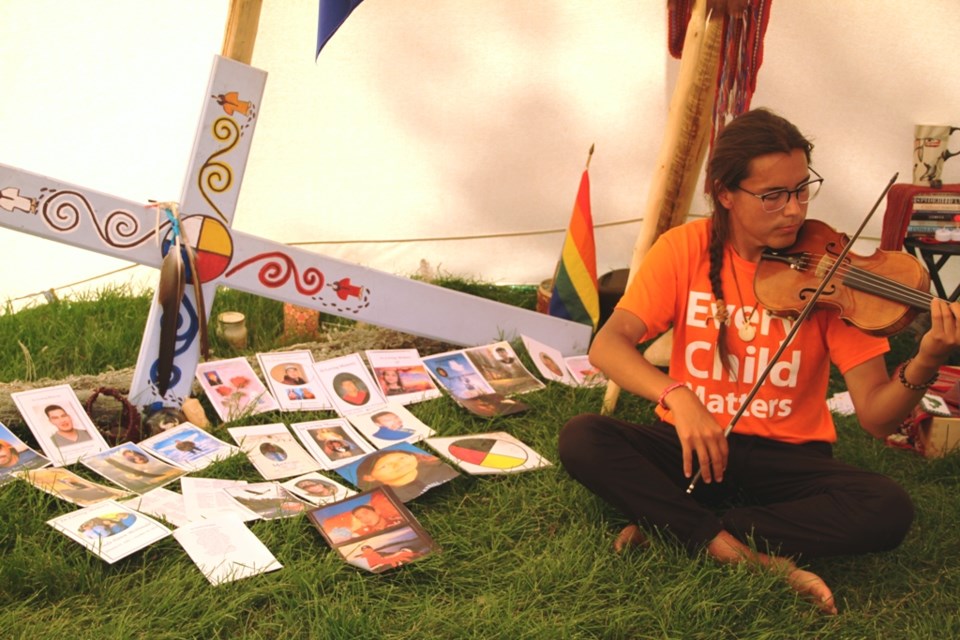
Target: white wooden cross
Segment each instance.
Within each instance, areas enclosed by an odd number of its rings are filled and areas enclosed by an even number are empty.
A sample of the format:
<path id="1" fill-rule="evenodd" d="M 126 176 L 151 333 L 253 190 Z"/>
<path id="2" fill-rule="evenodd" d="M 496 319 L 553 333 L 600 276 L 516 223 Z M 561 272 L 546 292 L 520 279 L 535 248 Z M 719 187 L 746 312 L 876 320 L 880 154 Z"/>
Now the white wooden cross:
<path id="1" fill-rule="evenodd" d="M 590 327 L 315 254 L 230 229 L 266 79 L 266 73 L 228 58 L 216 56 L 178 209 L 182 224 L 197 254 L 198 270 L 208 313 L 216 290 L 220 285 L 410 334 L 463 345 L 476 345 L 526 334 L 567 354 L 585 353 L 590 340 Z M 119 198 L 0 164 L 0 225 L 149 266 L 159 267 L 171 239 L 171 223 L 140 203 Z M 130 401 L 139 406 L 158 405 L 179 406 L 189 394 L 199 356 L 198 335 L 199 321 L 189 284 L 181 305 L 172 381 L 163 397 L 158 393 L 156 371 L 159 342 L 160 309 L 156 301 L 152 305 L 130 390 Z M 276 206 L 292 206 L 278 200 Z"/>

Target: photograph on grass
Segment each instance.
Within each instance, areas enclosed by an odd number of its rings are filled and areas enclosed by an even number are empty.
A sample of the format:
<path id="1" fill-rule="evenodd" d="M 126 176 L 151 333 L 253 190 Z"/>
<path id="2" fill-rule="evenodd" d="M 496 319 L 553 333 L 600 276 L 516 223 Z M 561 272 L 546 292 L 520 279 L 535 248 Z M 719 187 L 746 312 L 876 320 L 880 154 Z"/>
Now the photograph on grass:
<path id="1" fill-rule="evenodd" d="M 10 393 L 12 398 L 45 455 L 56 467 L 75 463 L 81 456 L 106 450 L 108 446 L 105 440 L 86 413 L 72 388 L 68 385 L 58 385 L 33 390 Z"/>
<path id="2" fill-rule="evenodd" d="M 389 487 L 378 487 L 333 504 L 309 511 L 308 516 L 330 546 L 336 550 L 348 563 L 376 573 L 405 564 L 440 549 L 395 493 Z"/>
<path id="3" fill-rule="evenodd" d="M 40 469 L 16 472 L 16 476 L 26 481 L 35 487 L 54 496 L 80 506 L 85 507 L 107 500 L 124 498 L 130 495 L 128 491 L 90 481 L 65 468 L 48 467 Z"/>
<path id="4" fill-rule="evenodd" d="M 139 443 L 142 448 L 162 459 L 189 471 L 200 471 L 216 461 L 223 460 L 240 452 L 238 447 L 215 437 L 206 431 L 189 422 L 184 422 L 177 426 L 157 434 Z"/>
<path id="5" fill-rule="evenodd" d="M 258 363 L 270 388 L 282 411 L 304 411 L 331 410 L 333 406 L 316 378 L 313 368 L 313 359 L 311 353 L 306 350 L 263 353 L 257 353 Z"/>
<path id="6" fill-rule="evenodd" d="M 494 389 L 485 381 L 476 368 L 468 359 L 463 351 L 451 351 L 433 355 L 424 356 L 422 360 L 437 383 L 453 397 L 458 400 L 473 398 L 482 395 L 495 393 Z"/>
<path id="7" fill-rule="evenodd" d="M 369 454 L 351 464 L 338 468 L 337 472 L 349 482 L 363 491 L 382 486 L 390 487 L 401 501 L 406 502 L 415 498 L 430 489 L 458 477 L 459 473 L 436 456 L 408 443 L 399 443 Z"/>
<path id="8" fill-rule="evenodd" d="M 522 363 L 509 342 L 503 341 L 492 344 L 465 349 L 464 352 L 484 379 L 496 392 L 506 396 L 540 390 L 544 387 L 544 383 L 532 375 Z"/>
<path id="9" fill-rule="evenodd" d="M 510 398 L 497 393 L 490 393 L 467 398 L 452 398 L 456 403 L 475 415 L 486 418 L 516 414 L 526 411 L 530 408 L 527 404 L 514 398 Z"/>
<path id="10" fill-rule="evenodd" d="M 196 377 L 217 414 L 224 422 L 235 420 L 247 415 L 253 415 L 269 411 L 277 410 L 279 406 L 274 398 L 257 376 L 245 358 L 239 357 L 230 359 L 204 362 L 197 365 Z"/>
<path id="11" fill-rule="evenodd" d="M 98 557 L 111 564 L 162 539 L 170 534 L 170 530 L 154 519 L 111 500 L 107 500 L 49 520 L 48 524 L 84 547 Z"/>
<path id="12" fill-rule="evenodd" d="M 0 486 L 14 479 L 13 472 L 42 468 L 51 464 L 50 460 L 35 451 L 18 438 L 4 425 L 0 422 Z"/>
<path id="13" fill-rule="evenodd" d="M 323 469 L 336 469 L 360 458 L 376 449 L 361 436 L 345 418 L 333 418 L 292 424 L 290 428 L 311 454 L 320 464 Z"/>
<path id="14" fill-rule="evenodd" d="M 433 429 L 426 425 L 402 405 L 390 402 L 369 412 L 351 414 L 348 419 L 365 438 L 377 448 L 382 448 L 400 442 L 417 442 L 436 433 Z"/>
<path id="15" fill-rule="evenodd" d="M 282 486 L 301 498 L 315 505 L 334 503 L 356 494 L 357 492 L 319 473 L 313 472 L 282 482 Z"/>
<path id="16" fill-rule="evenodd" d="M 374 407 L 382 406 L 387 400 L 365 366 L 358 352 L 346 355 L 321 361 L 314 364 L 314 369 L 326 394 L 333 404 L 336 412 L 343 416 L 364 411 Z"/>
<path id="17" fill-rule="evenodd" d="M 151 456 L 135 444 L 128 442 L 99 453 L 85 456 L 79 460 L 82 464 L 115 484 L 135 493 L 142 494 L 170 483 L 186 473 L 186 470 L 162 461 Z"/>
<path id="18" fill-rule="evenodd" d="M 550 380 L 571 386 L 576 386 L 577 382 L 571 375 L 565 363 L 565 358 L 560 351 L 533 338 L 525 335 L 521 335 L 524 346 L 538 371 L 545 379 Z"/>
<path id="19" fill-rule="evenodd" d="M 287 478 L 319 469 L 320 465 L 297 441 L 284 424 L 280 423 L 240 427 L 231 427 L 227 430 L 263 477 L 268 480 Z"/>
<path id="20" fill-rule="evenodd" d="M 303 514 L 308 507 L 307 503 L 300 500 L 278 482 L 259 482 L 223 489 L 227 494 L 245 508 L 249 510 L 261 519 L 268 520 L 297 516 Z"/>
<path id="21" fill-rule="evenodd" d="M 406 405 L 440 397 L 441 393 L 423 364 L 417 349 L 368 349 L 364 353 L 383 394 L 391 401 Z"/>

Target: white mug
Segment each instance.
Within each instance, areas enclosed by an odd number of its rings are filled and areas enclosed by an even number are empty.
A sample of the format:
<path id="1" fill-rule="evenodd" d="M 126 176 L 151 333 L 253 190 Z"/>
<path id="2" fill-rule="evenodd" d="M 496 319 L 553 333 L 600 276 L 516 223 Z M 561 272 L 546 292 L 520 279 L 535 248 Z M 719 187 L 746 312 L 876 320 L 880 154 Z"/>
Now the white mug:
<path id="1" fill-rule="evenodd" d="M 913 185 L 938 187 L 941 182 L 944 162 L 952 156 L 960 154 L 960 151 L 950 151 L 947 147 L 951 134 L 960 131 L 960 127 L 945 125 L 915 125 L 914 146 Z"/>

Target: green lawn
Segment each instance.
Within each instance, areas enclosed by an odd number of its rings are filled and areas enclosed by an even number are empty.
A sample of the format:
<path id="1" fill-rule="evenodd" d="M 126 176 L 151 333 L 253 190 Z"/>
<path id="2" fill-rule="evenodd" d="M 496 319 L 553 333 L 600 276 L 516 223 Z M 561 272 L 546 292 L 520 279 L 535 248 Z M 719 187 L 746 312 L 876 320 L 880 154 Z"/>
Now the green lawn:
<path id="1" fill-rule="evenodd" d="M 408 506 L 442 548 L 442 552 L 383 575 L 366 574 L 343 563 L 305 518 L 253 523 L 251 528 L 283 565 L 282 570 L 212 588 L 172 537 L 109 566 L 44 523 L 75 508 L 17 481 L 0 488 L 0 637 L 75 638 L 709 638 L 947 638 L 960 636 L 960 502 L 954 494 L 960 481 L 960 456 L 931 461 L 871 439 L 849 418 L 841 418 L 838 457 L 890 475 L 905 486 L 916 501 L 917 519 L 904 545 L 891 553 L 817 561 L 809 567 L 825 578 L 837 597 L 841 615 L 827 618 L 801 600 L 777 576 L 688 557 L 670 540 L 655 540 L 649 549 L 615 556 L 610 545 L 623 520 L 555 466 L 522 474 L 493 477 L 460 477 L 412 501 Z M 96 300 L 56 303 L 0 317 L 0 381 L 61 377 L 131 367 L 151 297 L 106 291 Z M 556 436 L 568 416 L 599 409 L 603 389 L 574 389 L 550 383 L 545 390 L 523 396 L 531 411 L 489 421 L 469 415 L 446 397 L 409 407 L 417 416 L 444 436 L 506 429 L 556 463 Z M 283 315 L 279 304 L 225 291 L 216 298 L 214 311 L 237 308 L 248 315 L 253 338 L 248 354 L 276 348 Z M 236 458 L 214 465 L 198 476 L 261 479 L 246 459 Z M 650 418 L 651 404 L 624 395 L 616 415 L 637 421 Z M 241 424 L 303 421 L 331 414 L 262 414 Z M 910 354 L 913 345 L 907 337 L 896 340 L 891 364 Z M 517 304 L 532 306 L 533 290 L 521 292 Z M 32 444 L 24 424 L 7 425 Z M 218 423 L 214 433 L 230 441 L 223 425 Z M 215 342 L 219 354 L 236 355 Z M 480 287 L 483 295 L 502 295 Z"/>

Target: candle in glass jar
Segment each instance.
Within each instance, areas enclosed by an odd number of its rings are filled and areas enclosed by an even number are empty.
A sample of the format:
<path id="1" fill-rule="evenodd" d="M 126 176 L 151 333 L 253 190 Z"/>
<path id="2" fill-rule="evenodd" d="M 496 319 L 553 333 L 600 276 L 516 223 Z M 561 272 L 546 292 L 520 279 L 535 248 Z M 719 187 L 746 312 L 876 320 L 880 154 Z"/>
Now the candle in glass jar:
<path id="1" fill-rule="evenodd" d="M 221 313 L 218 318 L 219 335 L 235 349 L 245 349 L 247 346 L 248 332 L 246 327 L 244 314 L 238 312 L 231 311 Z"/>

